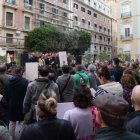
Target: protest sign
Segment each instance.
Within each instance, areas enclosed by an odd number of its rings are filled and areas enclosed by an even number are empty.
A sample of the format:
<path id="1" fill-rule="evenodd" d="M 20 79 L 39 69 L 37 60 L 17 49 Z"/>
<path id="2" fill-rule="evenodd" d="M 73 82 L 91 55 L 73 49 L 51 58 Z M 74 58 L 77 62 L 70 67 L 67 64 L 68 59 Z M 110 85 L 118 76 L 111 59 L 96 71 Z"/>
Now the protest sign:
<path id="1" fill-rule="evenodd" d="M 57 106 L 57 116 L 59 119 L 63 119 L 64 114 L 67 110 L 75 108 L 74 107 L 74 106 L 73 102 L 69 102 L 65 103 L 58 103 Z"/>
<path id="2" fill-rule="evenodd" d="M 63 65 L 67 65 L 68 64 L 67 59 L 67 55 L 65 51 L 61 51 L 63 52 L 59 52 L 59 58 L 61 68 Z"/>
<path id="3" fill-rule="evenodd" d="M 34 62 L 32 63 L 26 63 L 25 68 L 25 76 L 27 80 L 32 81 L 38 78 L 38 63 Z"/>

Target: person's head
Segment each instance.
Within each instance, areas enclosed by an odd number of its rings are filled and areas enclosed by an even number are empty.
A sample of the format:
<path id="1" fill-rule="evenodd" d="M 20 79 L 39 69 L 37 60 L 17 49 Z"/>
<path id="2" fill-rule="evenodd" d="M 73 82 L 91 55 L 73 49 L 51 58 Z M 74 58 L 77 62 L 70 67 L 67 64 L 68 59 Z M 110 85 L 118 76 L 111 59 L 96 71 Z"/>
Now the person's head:
<path id="1" fill-rule="evenodd" d="M 90 89 L 85 85 L 83 85 L 79 86 L 79 87 L 75 89 L 73 100 L 75 106 L 81 108 L 87 108 L 91 106 L 92 104 L 92 97 Z"/>
<path id="2" fill-rule="evenodd" d="M 136 80 L 132 75 L 128 74 L 124 74 L 121 78 L 121 82 L 122 86 L 127 88 L 132 89 L 137 85 L 137 81 Z"/>
<path id="3" fill-rule="evenodd" d="M 110 82 L 111 78 L 109 70 L 107 67 L 102 67 L 98 70 L 99 80 L 101 84 L 106 84 L 109 80 Z"/>
<path id="4" fill-rule="evenodd" d="M 113 66 L 118 66 L 120 62 L 120 60 L 118 58 L 114 58 L 113 61 Z"/>
<path id="5" fill-rule="evenodd" d="M 7 69 L 6 65 L 4 64 L 0 64 L 0 73 L 5 73 Z"/>
<path id="6" fill-rule="evenodd" d="M 40 96 L 38 101 L 37 102 L 37 106 L 36 111 L 38 116 L 41 117 L 51 117 L 56 116 L 57 113 L 56 108 L 57 107 L 56 94 L 53 90 L 49 89 L 46 89 L 45 91 L 44 89 Z"/>
<path id="7" fill-rule="evenodd" d="M 83 65 L 77 65 L 76 71 L 77 70 L 78 71 L 82 71 L 83 69 Z"/>
<path id="8" fill-rule="evenodd" d="M 88 67 L 88 71 L 92 72 L 96 71 L 96 66 L 92 64 L 91 63 Z"/>
<path id="9" fill-rule="evenodd" d="M 96 114 L 97 117 L 96 120 L 101 126 L 102 127 L 123 127 L 124 123 L 125 122 L 128 110 L 128 103 L 122 98 L 124 97 L 121 97 L 115 94 L 111 93 L 102 93 L 104 94 L 100 94 L 94 98 L 93 102 L 93 106 L 94 105 L 97 107 Z"/>
<path id="10" fill-rule="evenodd" d="M 48 66 L 44 65 L 38 67 L 39 75 L 43 77 L 49 76 L 48 75 L 50 71 L 50 68 Z"/>
<path id="11" fill-rule="evenodd" d="M 22 76 L 23 72 L 23 68 L 20 66 L 12 66 L 11 68 L 10 66 L 11 75 Z"/>
<path id="12" fill-rule="evenodd" d="M 67 65 L 63 65 L 62 68 L 62 70 L 64 74 L 68 74 L 70 70 L 70 67 Z"/>
<path id="13" fill-rule="evenodd" d="M 135 111 L 139 111 L 140 109 L 140 85 L 138 85 L 134 87 L 132 91 L 131 100 L 132 103 L 135 109 Z"/>
<path id="14" fill-rule="evenodd" d="M 109 63 L 108 63 L 107 59 L 105 62 L 104 60 L 104 66 L 106 66 L 107 67 Z"/>
<path id="15" fill-rule="evenodd" d="M 137 83 L 138 81 L 137 82 L 138 78 L 138 75 L 136 71 L 129 68 L 130 69 L 125 69 L 123 73 L 123 75 L 127 75 L 128 74 L 132 76 L 132 77 L 136 79 Z"/>

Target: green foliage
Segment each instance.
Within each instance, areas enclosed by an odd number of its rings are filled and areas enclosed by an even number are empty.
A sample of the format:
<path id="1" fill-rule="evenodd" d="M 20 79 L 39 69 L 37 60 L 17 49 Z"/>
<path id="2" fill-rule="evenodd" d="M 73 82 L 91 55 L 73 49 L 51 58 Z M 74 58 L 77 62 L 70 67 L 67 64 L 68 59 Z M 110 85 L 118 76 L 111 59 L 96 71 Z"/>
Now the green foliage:
<path id="1" fill-rule="evenodd" d="M 4 56 L 0 56 L 0 63 L 6 63 L 7 61 L 7 56 L 6 55 Z"/>
<path id="2" fill-rule="evenodd" d="M 121 53 L 119 54 L 118 55 L 118 56 L 121 60 L 126 61 L 130 61 L 131 59 L 131 54 L 125 54 Z"/>
<path id="3" fill-rule="evenodd" d="M 98 59 L 102 62 L 106 60 L 110 60 L 109 59 L 108 55 L 104 52 L 101 52 L 98 57 L 100 58 Z"/>
<path id="4" fill-rule="evenodd" d="M 91 53 L 87 52 L 86 52 L 83 57 L 83 63 L 85 64 L 89 64 L 89 63 L 91 60 L 93 56 Z"/>
<path id="5" fill-rule="evenodd" d="M 46 52 L 53 52 L 64 51 L 64 50 L 74 55 L 79 55 L 84 54 L 84 52 L 90 48 L 91 42 L 91 37 L 90 33 L 86 32 L 81 30 L 82 31 L 71 31 L 65 32 L 54 26 L 46 25 L 44 26 L 39 27 L 41 28 L 36 28 L 32 31 L 28 33 L 28 35 L 25 39 L 25 46 L 29 51 Z"/>
<path id="6" fill-rule="evenodd" d="M 44 52 L 42 51 L 51 52 L 57 52 L 64 49 L 65 45 L 66 39 L 65 33 L 54 26 L 46 25 L 47 26 L 43 26 L 39 28 L 35 28 L 33 31 L 29 32 L 29 33 L 25 40 L 25 46 L 29 51 L 33 51 Z"/>

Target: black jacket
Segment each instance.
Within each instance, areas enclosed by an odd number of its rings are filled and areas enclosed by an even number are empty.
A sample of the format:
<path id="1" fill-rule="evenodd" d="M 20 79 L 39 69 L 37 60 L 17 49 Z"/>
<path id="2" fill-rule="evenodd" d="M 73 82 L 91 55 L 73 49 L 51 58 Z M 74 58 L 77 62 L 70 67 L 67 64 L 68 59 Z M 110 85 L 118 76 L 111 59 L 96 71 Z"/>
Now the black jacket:
<path id="1" fill-rule="evenodd" d="M 125 128 L 129 131 L 136 133 L 140 135 L 140 111 L 136 111 L 136 112 L 131 113 L 129 117 L 128 122 L 126 124 Z"/>
<path id="2" fill-rule="evenodd" d="M 129 132 L 124 129 L 120 128 L 121 129 L 117 128 L 105 127 L 107 128 L 101 128 L 97 131 L 95 135 L 95 139 L 93 140 L 140 140 L 140 136 L 133 133 Z"/>
<path id="3" fill-rule="evenodd" d="M 75 137 L 74 132 L 72 128 L 72 127 L 69 122 L 65 120 L 61 120 L 54 117 L 53 118 L 45 119 L 41 120 L 34 124 L 32 124 L 26 127 L 20 139 L 21 140 L 76 140 Z"/>
<path id="4" fill-rule="evenodd" d="M 28 83 L 29 82 L 25 79 L 19 76 L 15 76 L 13 77 L 12 77 L 6 85 L 7 92 L 5 96 L 6 101 L 7 99 L 8 105 L 8 119 L 12 121 L 22 121 L 24 117 L 23 112 L 23 100 L 25 96 Z"/>
<path id="5" fill-rule="evenodd" d="M 124 69 L 120 66 L 116 66 L 114 69 L 114 74 L 115 80 L 116 82 L 120 82 L 121 78 L 123 74 Z"/>

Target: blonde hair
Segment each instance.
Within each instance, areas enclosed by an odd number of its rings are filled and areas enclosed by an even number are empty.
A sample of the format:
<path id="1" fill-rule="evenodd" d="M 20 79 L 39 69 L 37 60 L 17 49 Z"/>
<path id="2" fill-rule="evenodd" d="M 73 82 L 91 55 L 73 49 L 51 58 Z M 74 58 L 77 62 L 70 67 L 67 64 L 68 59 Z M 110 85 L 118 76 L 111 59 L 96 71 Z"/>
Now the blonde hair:
<path id="1" fill-rule="evenodd" d="M 42 93 L 38 101 L 38 106 L 41 110 L 41 111 L 45 113 L 46 116 L 53 116 L 57 114 L 57 109 L 56 111 L 57 103 L 57 102 L 55 98 L 53 97 L 55 96 L 50 97 L 46 97 L 44 93 Z M 54 95 L 54 94 L 52 91 L 53 95 Z"/>

